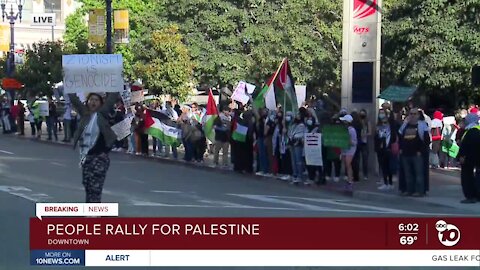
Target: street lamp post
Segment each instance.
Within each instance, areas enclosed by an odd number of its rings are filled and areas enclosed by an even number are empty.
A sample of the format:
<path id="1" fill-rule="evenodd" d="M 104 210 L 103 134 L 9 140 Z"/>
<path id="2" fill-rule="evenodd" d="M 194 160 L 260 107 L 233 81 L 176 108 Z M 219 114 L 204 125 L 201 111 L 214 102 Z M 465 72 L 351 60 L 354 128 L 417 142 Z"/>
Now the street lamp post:
<path id="1" fill-rule="evenodd" d="M 51 32 L 52 36 L 52 42 L 55 41 L 55 37 L 54 30 L 55 32 L 55 27 L 56 26 L 52 25 L 52 34 Z M 52 2 L 51 5 L 51 13 L 54 13 L 54 9 L 55 3 Z"/>
<path id="2" fill-rule="evenodd" d="M 7 0 L 1 0 L 0 5 L 2 12 L 2 21 L 8 20 L 10 24 L 10 31 L 11 35 L 10 40 L 10 46 L 7 61 L 7 76 L 12 77 L 14 73 L 15 69 L 15 61 L 14 54 L 15 56 L 14 29 L 15 23 L 18 18 L 21 23 L 22 17 L 22 13 L 24 0 L 15 0 L 15 4 L 16 4 L 18 8 L 18 12 L 14 12 L 14 4 Z M 14 97 L 14 93 L 11 89 L 11 102 L 13 105 Z M 10 11 L 7 10 L 7 4 L 10 4 Z"/>
<path id="3" fill-rule="evenodd" d="M 106 52 L 107 54 L 111 54 L 113 53 L 112 34 L 112 0 L 106 0 L 106 40 Z"/>

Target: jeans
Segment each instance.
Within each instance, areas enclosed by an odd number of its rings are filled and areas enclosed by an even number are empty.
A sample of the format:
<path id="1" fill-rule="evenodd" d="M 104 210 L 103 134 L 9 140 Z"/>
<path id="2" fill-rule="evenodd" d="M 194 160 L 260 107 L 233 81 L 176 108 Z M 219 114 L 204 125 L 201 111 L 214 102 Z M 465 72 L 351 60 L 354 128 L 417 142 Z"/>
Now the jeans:
<path id="1" fill-rule="evenodd" d="M 295 178 L 299 178 L 302 180 L 304 179 L 303 175 L 305 168 L 303 153 L 303 146 L 291 146 L 290 149 L 291 149 L 292 157 L 292 161 L 293 177 Z"/>
<path id="2" fill-rule="evenodd" d="M 218 165 L 219 163 L 219 154 L 221 149 L 222 151 L 222 160 L 223 164 L 221 165 L 227 166 L 228 164 L 228 157 L 229 147 L 229 143 L 227 142 L 216 141 L 214 145 L 214 164 Z"/>
<path id="3" fill-rule="evenodd" d="M 480 200 L 480 167 L 474 165 L 470 163 L 464 163 L 461 167 L 461 184 L 463 193 L 466 199 L 476 199 Z"/>
<path id="4" fill-rule="evenodd" d="M 162 142 L 158 139 L 154 137 L 152 137 L 153 152 L 155 155 L 158 151 L 159 154 L 162 153 L 163 146 Z"/>
<path id="5" fill-rule="evenodd" d="M 55 117 L 49 116 L 47 118 L 47 125 L 48 139 L 51 140 L 52 138 L 52 131 L 56 141 L 57 140 L 58 140 L 57 132 L 58 128 L 57 125 L 57 121 Z"/>
<path id="6" fill-rule="evenodd" d="M 31 135 L 34 136 L 36 136 L 36 127 L 35 122 L 30 122 L 31 131 Z"/>
<path id="7" fill-rule="evenodd" d="M 268 173 L 270 172 L 269 167 L 269 165 L 267 153 L 267 149 L 265 143 L 264 138 L 258 138 L 257 143 L 258 145 L 259 157 L 260 171 L 264 173 Z"/>
<path id="8" fill-rule="evenodd" d="M 410 194 L 416 193 L 423 194 L 425 193 L 424 173 L 423 169 L 424 167 L 423 156 L 405 156 L 402 158 L 404 174 L 406 180 L 407 188 L 407 192 Z"/>
<path id="9" fill-rule="evenodd" d="M 174 160 L 175 159 L 179 158 L 178 157 L 177 147 L 172 146 L 168 145 L 165 145 L 165 153 L 167 157 L 170 153 L 170 148 L 171 148 Z"/>
<path id="10" fill-rule="evenodd" d="M 135 153 L 135 144 L 136 146 L 135 139 L 135 135 L 132 133 L 133 134 L 129 135 L 128 140 L 128 152 L 131 153 Z"/>
<path id="11" fill-rule="evenodd" d="M 187 140 L 183 140 L 183 142 L 185 150 L 184 160 L 188 162 L 192 161 L 194 152 L 193 144 L 189 141 Z"/>

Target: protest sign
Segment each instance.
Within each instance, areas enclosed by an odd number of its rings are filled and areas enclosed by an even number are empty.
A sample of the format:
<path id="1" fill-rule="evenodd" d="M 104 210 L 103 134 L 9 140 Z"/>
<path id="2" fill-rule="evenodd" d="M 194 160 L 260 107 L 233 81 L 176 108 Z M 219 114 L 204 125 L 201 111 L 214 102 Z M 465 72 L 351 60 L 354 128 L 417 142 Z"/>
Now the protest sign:
<path id="1" fill-rule="evenodd" d="M 350 147 L 350 136 L 346 127 L 341 125 L 327 125 L 325 126 L 324 126 L 322 131 L 323 141 L 323 145 L 325 146 L 346 149 Z"/>
<path id="2" fill-rule="evenodd" d="M 131 124 L 134 117 L 132 116 L 128 116 L 122 121 L 112 126 L 111 128 L 117 136 L 117 140 L 121 140 L 125 138 L 131 134 Z"/>
<path id="3" fill-rule="evenodd" d="M 305 102 L 306 98 L 306 86 L 304 85 L 295 85 L 295 91 L 297 100 L 298 108 L 302 107 L 302 104 Z"/>
<path id="4" fill-rule="evenodd" d="M 131 91 L 131 104 L 140 103 L 144 101 L 145 99 L 143 90 L 138 90 L 140 91 Z"/>
<path id="5" fill-rule="evenodd" d="M 39 105 L 39 112 L 40 116 L 49 116 L 49 103 L 46 101 L 38 101 Z"/>
<path id="6" fill-rule="evenodd" d="M 248 103 L 249 99 L 245 92 L 246 88 L 246 83 L 242 81 L 240 81 L 237 86 L 231 98 L 236 101 L 240 102 L 245 105 L 246 104 Z"/>
<path id="7" fill-rule="evenodd" d="M 123 57 L 119 54 L 105 54 L 97 55 L 92 54 L 88 55 L 63 55 L 62 60 L 62 64 L 64 72 L 64 93 L 66 94 L 70 93 L 89 92 L 119 92 L 124 88 L 123 71 Z"/>
<path id="8" fill-rule="evenodd" d="M 444 117 L 443 120 L 444 125 L 450 125 L 455 124 L 455 118 L 454 116 L 450 116 L 448 117 Z"/>
<path id="9" fill-rule="evenodd" d="M 305 154 L 306 164 L 312 166 L 323 166 L 322 149 L 322 145 L 321 141 L 323 136 L 319 133 L 307 133 L 306 132 L 304 141 L 305 143 Z"/>
<path id="10" fill-rule="evenodd" d="M 247 92 L 250 96 L 251 95 L 254 93 L 256 86 L 249 83 L 246 83 Z"/>
<path id="11" fill-rule="evenodd" d="M 124 90 L 120 93 L 122 98 L 123 103 L 126 108 L 131 106 L 131 98 L 132 100 L 131 90 L 129 86 L 127 85 L 125 85 Z"/>

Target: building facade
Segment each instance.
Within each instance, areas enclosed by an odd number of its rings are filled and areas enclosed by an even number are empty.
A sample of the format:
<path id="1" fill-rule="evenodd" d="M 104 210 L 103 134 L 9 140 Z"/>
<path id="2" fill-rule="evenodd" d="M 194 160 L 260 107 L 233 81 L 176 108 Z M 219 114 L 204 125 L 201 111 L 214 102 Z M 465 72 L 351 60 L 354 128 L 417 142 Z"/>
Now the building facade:
<path id="1" fill-rule="evenodd" d="M 22 15 L 22 23 L 18 19 L 15 24 L 15 50 L 25 50 L 31 48 L 33 43 L 41 41 L 62 40 L 65 30 L 65 26 L 66 18 L 76 10 L 80 5 L 78 1 L 72 0 L 24 0 Z M 43 14 L 42 13 L 56 13 L 56 24 L 54 27 L 48 26 L 33 26 L 33 15 Z M 18 11 L 17 5 L 15 4 L 16 0 L 7 0 L 6 9 L 9 12 L 13 6 L 14 13 Z M 2 35 L 8 35 L 8 41 L 10 36 L 9 30 L 6 34 L 4 29 Z M 5 18 L 5 22 L 2 22 L 3 25 L 9 25 L 7 20 Z"/>

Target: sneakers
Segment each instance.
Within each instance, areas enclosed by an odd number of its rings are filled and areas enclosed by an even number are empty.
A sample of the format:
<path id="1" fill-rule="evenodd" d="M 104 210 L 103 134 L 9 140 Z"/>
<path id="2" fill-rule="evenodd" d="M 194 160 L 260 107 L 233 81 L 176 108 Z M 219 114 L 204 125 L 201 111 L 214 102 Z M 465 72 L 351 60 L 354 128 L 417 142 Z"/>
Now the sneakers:
<path id="1" fill-rule="evenodd" d="M 340 178 L 339 177 L 335 177 L 334 180 L 334 182 L 338 183 L 339 181 L 340 183 Z"/>
<path id="2" fill-rule="evenodd" d="M 346 182 L 345 187 L 345 191 L 351 192 L 352 190 L 353 192 L 353 183 L 349 182 Z"/>
<path id="3" fill-rule="evenodd" d="M 315 182 L 311 180 L 308 180 L 304 182 L 304 185 L 309 186 L 310 185 L 314 185 L 315 183 Z"/>
<path id="4" fill-rule="evenodd" d="M 325 179 L 326 181 L 330 181 L 333 179 L 329 176 L 326 176 Z"/>
<path id="5" fill-rule="evenodd" d="M 385 184 L 381 185 L 379 188 L 378 186 L 378 190 L 384 190 L 384 191 L 389 189 L 389 185 L 386 185 Z"/>
<path id="6" fill-rule="evenodd" d="M 364 176 L 366 177 L 363 177 L 364 182 L 365 181 L 368 181 L 368 177 Z"/>
<path id="7" fill-rule="evenodd" d="M 278 178 L 283 181 L 287 181 L 291 180 L 291 176 L 289 175 L 284 175 Z"/>
<path id="8" fill-rule="evenodd" d="M 260 171 L 255 174 L 258 176 L 265 176 L 267 175 Z"/>

